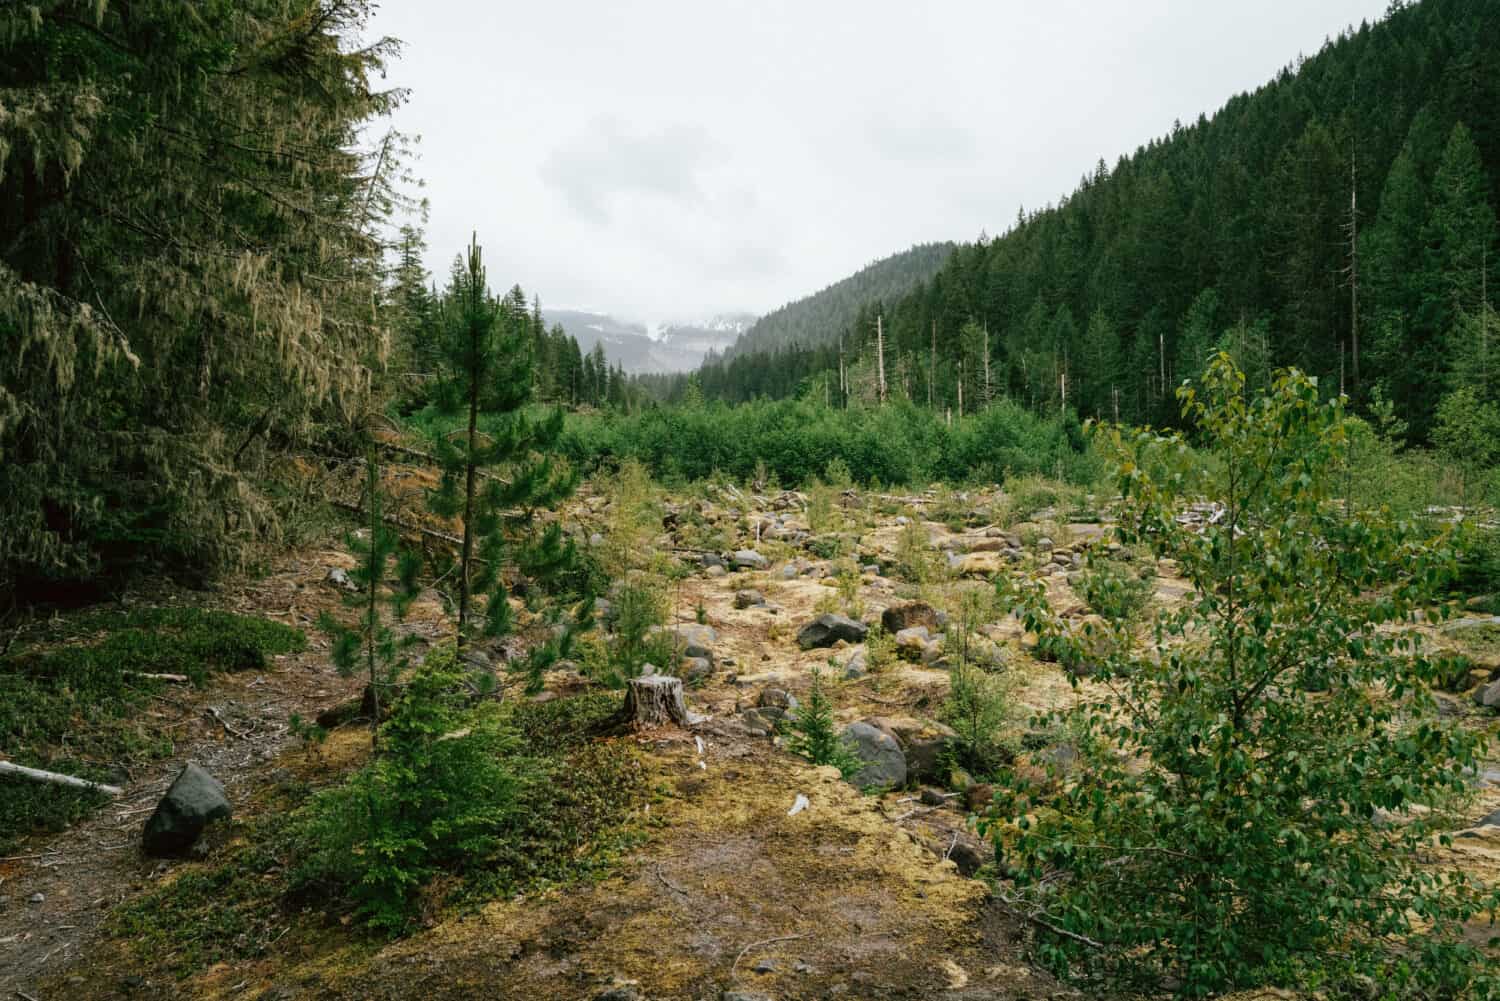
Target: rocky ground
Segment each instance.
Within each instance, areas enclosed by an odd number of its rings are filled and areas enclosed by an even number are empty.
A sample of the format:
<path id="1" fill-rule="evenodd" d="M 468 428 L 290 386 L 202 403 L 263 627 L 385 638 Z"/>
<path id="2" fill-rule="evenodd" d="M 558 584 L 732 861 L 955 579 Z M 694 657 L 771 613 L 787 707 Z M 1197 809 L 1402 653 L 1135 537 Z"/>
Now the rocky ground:
<path id="1" fill-rule="evenodd" d="M 39 840 L 0 867 L 0 991 L 43 1001 L 57 997 L 351 998 L 768 999 L 852 997 L 1007 999 L 1081 996 L 1022 962 L 1027 928 L 993 902 L 978 870 L 993 861 L 971 818 L 989 791 L 950 763 L 953 732 L 938 720 L 949 683 L 951 618 L 965 591 L 991 591 L 990 577 L 1018 565 L 1041 570 L 1058 607 L 1074 618 L 1091 614 L 1074 590 L 1085 546 L 1114 547 L 1105 528 L 1045 509 L 1005 527 L 983 523 L 997 496 L 959 497 L 964 516 L 934 517 L 939 498 L 844 494 L 834 528 L 813 534 L 803 495 L 753 496 L 730 487 L 667 505 L 664 535 L 652 543 L 691 564 L 672 601 L 690 708 L 709 717 L 697 727 L 635 735 L 656 790 L 643 818 L 650 837 L 604 881 L 487 905 L 386 946 L 299 931 L 258 959 L 217 963 L 181 981 L 138 967 L 125 943 L 110 941 L 99 930 L 108 908 L 202 862 L 144 862 L 137 849 L 139 825 L 184 760 L 197 760 L 224 781 L 237 812 L 260 810 L 257 790 L 287 770 L 314 767 L 286 733 L 290 713 L 313 714 L 348 698 L 358 683 L 336 677 L 321 639 L 258 676 L 229 676 L 159 707 L 163 726 L 179 732 L 177 755 L 132 779 L 120 801 L 63 835 Z M 265 577 L 225 588 L 220 604 L 306 626 L 339 597 L 327 574 L 349 559 L 336 551 L 289 555 Z M 1017 621 L 996 615 L 973 625 L 971 655 L 1008 675 L 1017 732 L 1031 714 L 1083 697 L 1060 667 L 1036 661 Z M 821 668 L 838 715 L 864 765 L 855 780 L 883 790 L 866 792 L 785 752 L 776 722 L 806 700 L 814 668 Z M 1500 879 L 1500 827 L 1476 823 L 1436 860 Z M 1435 635 L 1474 657 L 1485 682 L 1500 672 L 1500 638 L 1480 623 Z M 1071 762 L 1066 742 L 1044 735 L 1026 743 L 1017 767 Z M 440 597 L 429 594 L 414 612 L 409 627 L 434 640 L 450 628 Z M 1157 603 L 1174 603 L 1189 590 L 1167 564 L 1147 568 Z M 1477 777 L 1476 822 L 1500 808 L 1500 766 Z M 1494 716 L 1468 695 L 1445 698 L 1445 710 L 1492 731 Z M 577 506 L 585 538 L 608 514 L 610 498 L 593 495 Z M 577 689 L 582 679 L 565 665 L 539 698 Z M 362 741 L 334 740 L 324 754 L 358 756 Z M 844 540 L 837 554 L 819 543 L 831 536 Z"/>

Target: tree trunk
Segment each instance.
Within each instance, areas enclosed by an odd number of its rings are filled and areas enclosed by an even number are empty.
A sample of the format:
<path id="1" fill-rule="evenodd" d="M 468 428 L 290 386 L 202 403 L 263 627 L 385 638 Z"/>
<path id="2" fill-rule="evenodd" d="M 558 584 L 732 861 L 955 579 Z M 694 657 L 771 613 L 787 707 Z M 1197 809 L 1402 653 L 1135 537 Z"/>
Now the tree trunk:
<path id="1" fill-rule="evenodd" d="M 624 714 L 636 728 L 647 728 L 672 724 L 687 727 L 702 721 L 703 717 L 689 711 L 686 707 L 681 679 L 663 675 L 653 675 L 629 680 Z"/>
<path id="2" fill-rule="evenodd" d="M 0 775 L 11 775 L 35 781 L 100 792 L 113 797 L 118 797 L 123 793 L 120 788 L 58 773 L 35 769 L 0 760 Z"/>

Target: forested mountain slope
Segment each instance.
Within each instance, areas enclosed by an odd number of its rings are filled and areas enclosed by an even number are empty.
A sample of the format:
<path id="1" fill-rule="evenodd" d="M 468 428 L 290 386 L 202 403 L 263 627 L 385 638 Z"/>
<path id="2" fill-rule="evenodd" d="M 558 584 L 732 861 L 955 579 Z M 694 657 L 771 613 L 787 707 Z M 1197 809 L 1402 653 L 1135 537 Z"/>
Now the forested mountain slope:
<path id="1" fill-rule="evenodd" d="M 818 292 L 787 304 L 763 316 L 724 353 L 725 358 L 757 352 L 781 349 L 794 345 L 819 345 L 831 343 L 850 325 L 860 307 L 868 302 L 902 296 L 938 272 L 954 248 L 952 243 L 917 244 L 909 249 L 879 260 Z"/>
<path id="2" fill-rule="evenodd" d="M 1420 5 L 1393 4 L 1385 20 L 1347 32 L 1256 91 L 1234 97 L 1215 114 L 1176 128 L 1109 167 L 1102 160 L 1060 204 L 1021 217 L 1003 237 L 961 246 L 931 280 L 880 305 L 872 295 L 845 329 L 845 377 L 836 350 L 787 349 L 788 340 L 762 344 L 781 352 L 706 366 L 698 377 L 703 393 L 732 400 L 823 389 L 817 371 L 845 395 L 875 395 L 875 315 L 882 312 L 888 392 L 951 409 L 970 411 L 1002 393 L 1041 408 L 1066 403 L 1084 414 L 1154 422 L 1174 419 L 1171 387 L 1197 374 L 1211 350 L 1228 346 L 1251 372 L 1294 363 L 1366 402 L 1378 388 L 1422 436 L 1442 395 L 1465 384 L 1492 400 L 1500 390 L 1500 364 L 1493 363 L 1496 205 L 1500 203 L 1500 4 L 1430 0 Z"/>

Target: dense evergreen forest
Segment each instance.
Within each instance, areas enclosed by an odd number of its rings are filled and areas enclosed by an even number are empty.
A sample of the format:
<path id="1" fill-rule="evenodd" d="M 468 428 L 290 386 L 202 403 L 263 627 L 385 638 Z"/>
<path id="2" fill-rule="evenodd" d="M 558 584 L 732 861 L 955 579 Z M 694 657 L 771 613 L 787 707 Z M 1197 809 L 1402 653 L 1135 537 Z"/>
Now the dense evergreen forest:
<path id="1" fill-rule="evenodd" d="M 1210 353 L 1224 346 L 1259 380 L 1274 366 L 1296 365 L 1319 377 L 1327 392 L 1345 389 L 1361 405 L 1380 395 L 1394 402 L 1417 438 L 1426 437 L 1442 395 L 1466 385 L 1491 402 L 1500 394 L 1500 366 L 1491 357 L 1500 328 L 1494 315 L 1496 207 L 1500 205 L 1500 6 L 1463 0 L 1434 0 L 1418 5 L 1393 3 L 1386 19 L 1345 33 L 1260 88 L 1108 165 L 1101 161 L 1060 204 L 1022 214 L 1003 236 L 958 247 L 938 274 L 906 295 L 867 299 L 850 324 L 798 329 L 795 339 L 705 365 L 694 380 L 705 397 L 730 401 L 832 392 L 835 400 L 876 399 L 883 366 L 887 395 L 966 414 L 1003 395 L 1042 410 L 1067 405 L 1082 415 L 1167 423 L 1177 419 L 1172 387 L 1201 373 Z M 687 379 L 667 388 L 666 398 L 679 399 Z"/>
<path id="2" fill-rule="evenodd" d="M 827 338 L 830 331 L 841 331 L 854 322 L 860 308 L 869 302 L 894 300 L 907 294 L 915 287 L 931 279 L 942 267 L 954 247 L 950 242 L 917 245 L 871 264 L 852 275 L 808 296 L 785 305 L 759 318 L 723 355 L 726 360 L 741 355 L 779 350 L 797 344 L 810 344 Z"/>

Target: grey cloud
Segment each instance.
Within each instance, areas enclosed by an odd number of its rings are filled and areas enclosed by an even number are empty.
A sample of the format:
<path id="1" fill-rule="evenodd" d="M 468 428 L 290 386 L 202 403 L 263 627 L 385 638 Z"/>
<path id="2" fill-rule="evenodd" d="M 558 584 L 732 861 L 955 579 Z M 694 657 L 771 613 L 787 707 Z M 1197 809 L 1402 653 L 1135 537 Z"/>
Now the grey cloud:
<path id="1" fill-rule="evenodd" d="M 721 150 L 701 126 L 677 125 L 646 132 L 629 131 L 615 118 L 600 118 L 589 129 L 554 149 L 541 166 L 543 180 L 559 192 L 580 215 L 594 223 L 609 222 L 615 201 L 622 195 L 643 193 L 681 202 L 698 202 L 703 196 L 699 176 L 703 168 L 718 160 Z"/>

